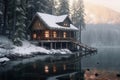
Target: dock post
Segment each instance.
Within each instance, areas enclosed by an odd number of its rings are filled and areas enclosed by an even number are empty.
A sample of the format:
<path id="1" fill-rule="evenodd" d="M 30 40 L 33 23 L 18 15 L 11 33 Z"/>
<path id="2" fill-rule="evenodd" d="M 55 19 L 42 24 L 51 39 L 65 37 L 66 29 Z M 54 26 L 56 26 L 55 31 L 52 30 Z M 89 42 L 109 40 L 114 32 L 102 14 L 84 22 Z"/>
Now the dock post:
<path id="1" fill-rule="evenodd" d="M 42 42 L 41 41 L 41 46 L 44 47 L 44 43 Z"/>
<path id="2" fill-rule="evenodd" d="M 61 47 L 62 50 L 62 41 L 60 45 Z"/>
<path id="3" fill-rule="evenodd" d="M 55 43 L 55 50 L 56 48 L 56 41 Z"/>
<path id="4" fill-rule="evenodd" d="M 53 43 L 51 41 L 50 45 L 50 49 L 54 48 L 53 47 Z"/>

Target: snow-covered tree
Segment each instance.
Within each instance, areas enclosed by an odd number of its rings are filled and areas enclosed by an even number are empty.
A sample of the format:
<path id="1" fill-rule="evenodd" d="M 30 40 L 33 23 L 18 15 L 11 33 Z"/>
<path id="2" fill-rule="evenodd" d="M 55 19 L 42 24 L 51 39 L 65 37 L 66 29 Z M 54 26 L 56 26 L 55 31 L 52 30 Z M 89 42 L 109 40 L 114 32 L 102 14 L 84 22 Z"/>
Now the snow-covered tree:
<path id="1" fill-rule="evenodd" d="M 13 43 L 18 46 L 22 46 L 22 40 L 24 40 L 25 36 L 25 26 L 26 28 L 25 22 L 26 18 L 24 10 L 22 4 L 21 0 L 16 0 L 16 9 L 15 7 L 16 15 L 16 20 L 15 27 L 16 25 L 15 30 L 15 31 L 13 39 Z"/>
<path id="2" fill-rule="evenodd" d="M 69 14 L 69 5 L 68 0 L 60 0 L 60 4 L 59 8 L 60 6 L 59 14 L 61 15 L 65 14 Z"/>
<path id="3" fill-rule="evenodd" d="M 39 12 L 48 13 L 49 9 L 50 9 L 48 5 L 49 5 L 49 0 L 38 0 L 37 4 L 39 4 L 38 9 Z"/>
<path id="4" fill-rule="evenodd" d="M 70 12 L 71 18 L 74 24 L 79 28 L 78 37 L 79 42 L 81 42 L 81 29 L 85 27 L 85 23 L 84 16 L 85 16 L 84 9 L 84 5 L 83 0 L 77 0 L 73 2 L 72 6 L 70 6 Z"/>
<path id="5" fill-rule="evenodd" d="M 27 27 L 29 25 L 32 20 L 33 16 L 37 13 L 36 12 L 51 13 L 51 10 L 50 12 L 51 8 L 49 6 L 51 5 L 49 3 L 51 2 L 48 0 L 26 0 L 26 11 L 27 23 Z"/>
<path id="6" fill-rule="evenodd" d="M 7 13 L 8 17 L 8 26 L 10 34 L 9 32 L 9 35 L 11 39 L 15 31 L 15 29 L 16 25 L 15 27 L 16 19 L 16 9 L 15 11 L 16 7 L 16 0 L 12 0 L 8 3 L 9 4 L 7 5 L 12 7 L 8 7 L 8 15 Z"/>
<path id="7" fill-rule="evenodd" d="M 84 5 L 83 0 L 78 0 L 78 6 L 79 4 L 78 13 L 78 22 L 77 23 L 79 28 L 79 32 L 78 36 L 79 34 L 79 39 L 78 39 L 81 44 L 81 29 L 84 28 L 85 28 L 85 22 L 84 15 L 85 17 L 84 9 Z"/>
<path id="8" fill-rule="evenodd" d="M 52 0 L 52 14 L 57 15 L 61 15 L 70 13 L 69 12 L 69 7 L 68 0 Z"/>

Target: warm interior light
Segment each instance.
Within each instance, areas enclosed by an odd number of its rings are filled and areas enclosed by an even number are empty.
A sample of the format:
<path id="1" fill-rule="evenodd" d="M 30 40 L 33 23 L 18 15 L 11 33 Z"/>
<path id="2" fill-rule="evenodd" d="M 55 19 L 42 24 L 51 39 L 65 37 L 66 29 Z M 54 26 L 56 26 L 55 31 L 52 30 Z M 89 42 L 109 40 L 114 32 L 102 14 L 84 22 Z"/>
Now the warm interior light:
<path id="1" fill-rule="evenodd" d="M 35 70 L 37 66 L 36 63 L 33 63 L 33 67 Z"/>
<path id="2" fill-rule="evenodd" d="M 63 37 L 66 38 L 66 32 L 63 32 Z"/>
<path id="3" fill-rule="evenodd" d="M 57 36 L 57 34 L 54 30 L 53 35 L 53 37 L 56 38 Z"/>
<path id="4" fill-rule="evenodd" d="M 66 23 L 64 23 L 64 26 L 68 26 L 68 24 Z"/>
<path id="5" fill-rule="evenodd" d="M 36 39 L 37 38 L 37 34 L 35 32 L 33 35 L 33 39 Z"/>
<path id="6" fill-rule="evenodd" d="M 63 69 L 66 70 L 66 66 L 67 65 L 63 64 Z"/>
<path id="7" fill-rule="evenodd" d="M 40 26 L 40 22 L 38 25 Z"/>
<path id="8" fill-rule="evenodd" d="M 38 39 L 40 39 L 40 35 L 39 34 Z"/>
<path id="9" fill-rule="evenodd" d="M 68 26 L 67 22 L 66 25 L 67 26 Z"/>
<path id="10" fill-rule="evenodd" d="M 48 73 L 49 72 L 49 68 L 48 65 L 45 65 L 44 67 L 45 73 Z"/>
<path id="11" fill-rule="evenodd" d="M 57 66 L 53 65 L 53 72 L 56 72 L 56 67 Z"/>
<path id="12" fill-rule="evenodd" d="M 49 31 L 45 31 L 45 37 L 48 38 L 49 38 Z"/>

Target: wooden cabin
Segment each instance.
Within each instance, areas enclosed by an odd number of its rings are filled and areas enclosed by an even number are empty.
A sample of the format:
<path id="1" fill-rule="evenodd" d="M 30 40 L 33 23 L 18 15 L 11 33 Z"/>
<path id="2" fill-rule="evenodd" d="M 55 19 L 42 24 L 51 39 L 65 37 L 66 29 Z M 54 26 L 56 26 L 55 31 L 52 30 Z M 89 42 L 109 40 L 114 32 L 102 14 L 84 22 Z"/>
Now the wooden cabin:
<path id="1" fill-rule="evenodd" d="M 33 18 L 32 23 L 30 25 L 28 30 L 29 30 L 30 39 L 32 43 L 37 43 L 37 45 L 50 49 L 60 49 L 67 48 L 71 50 L 72 50 L 76 49 L 76 45 L 72 42 L 75 41 L 76 41 L 76 33 L 78 30 L 78 28 L 73 25 L 69 17 L 68 16 L 68 15 L 55 16 L 53 15 L 42 13 L 37 12 Z"/>

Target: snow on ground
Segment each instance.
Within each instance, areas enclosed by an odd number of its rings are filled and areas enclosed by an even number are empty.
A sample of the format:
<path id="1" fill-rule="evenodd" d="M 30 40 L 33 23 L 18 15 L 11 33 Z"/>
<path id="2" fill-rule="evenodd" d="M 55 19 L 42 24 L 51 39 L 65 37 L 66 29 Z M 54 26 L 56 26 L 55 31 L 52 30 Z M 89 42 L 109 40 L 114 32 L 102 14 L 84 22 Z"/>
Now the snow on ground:
<path id="1" fill-rule="evenodd" d="M 23 40 L 23 46 L 21 47 L 17 47 L 16 45 L 14 50 L 13 48 L 13 55 L 15 53 L 21 55 L 29 55 L 35 52 L 39 52 L 49 54 L 50 52 L 50 51 L 44 48 L 37 46 L 36 46 L 25 40 L 24 42 Z"/>
<path id="2" fill-rule="evenodd" d="M 9 39 L 5 37 L 0 35 L 0 44 L 4 43 L 5 44 L 11 44 L 11 43 Z"/>
<path id="3" fill-rule="evenodd" d="M 7 61 L 11 60 L 6 57 L 2 57 L 4 58 L 0 58 L 0 63 L 6 61 Z"/>
<path id="4" fill-rule="evenodd" d="M 72 52 L 70 50 L 66 49 L 54 49 L 48 50 L 42 47 L 38 46 L 35 45 L 30 43 L 29 41 L 25 40 L 23 42 L 23 46 L 18 47 L 18 46 L 13 45 L 11 41 L 7 38 L 3 36 L 0 36 L 0 57 L 5 55 L 14 54 L 19 56 L 34 55 L 34 53 L 38 53 L 53 54 L 71 54 Z"/>
<path id="5" fill-rule="evenodd" d="M 3 36 L 0 36 L 0 56 L 5 56 L 3 55 L 8 54 L 8 50 L 13 48 L 13 45 L 11 41 L 7 38 Z"/>
<path id="6" fill-rule="evenodd" d="M 50 50 L 51 54 L 72 54 L 72 52 L 68 49 L 52 49 Z"/>

